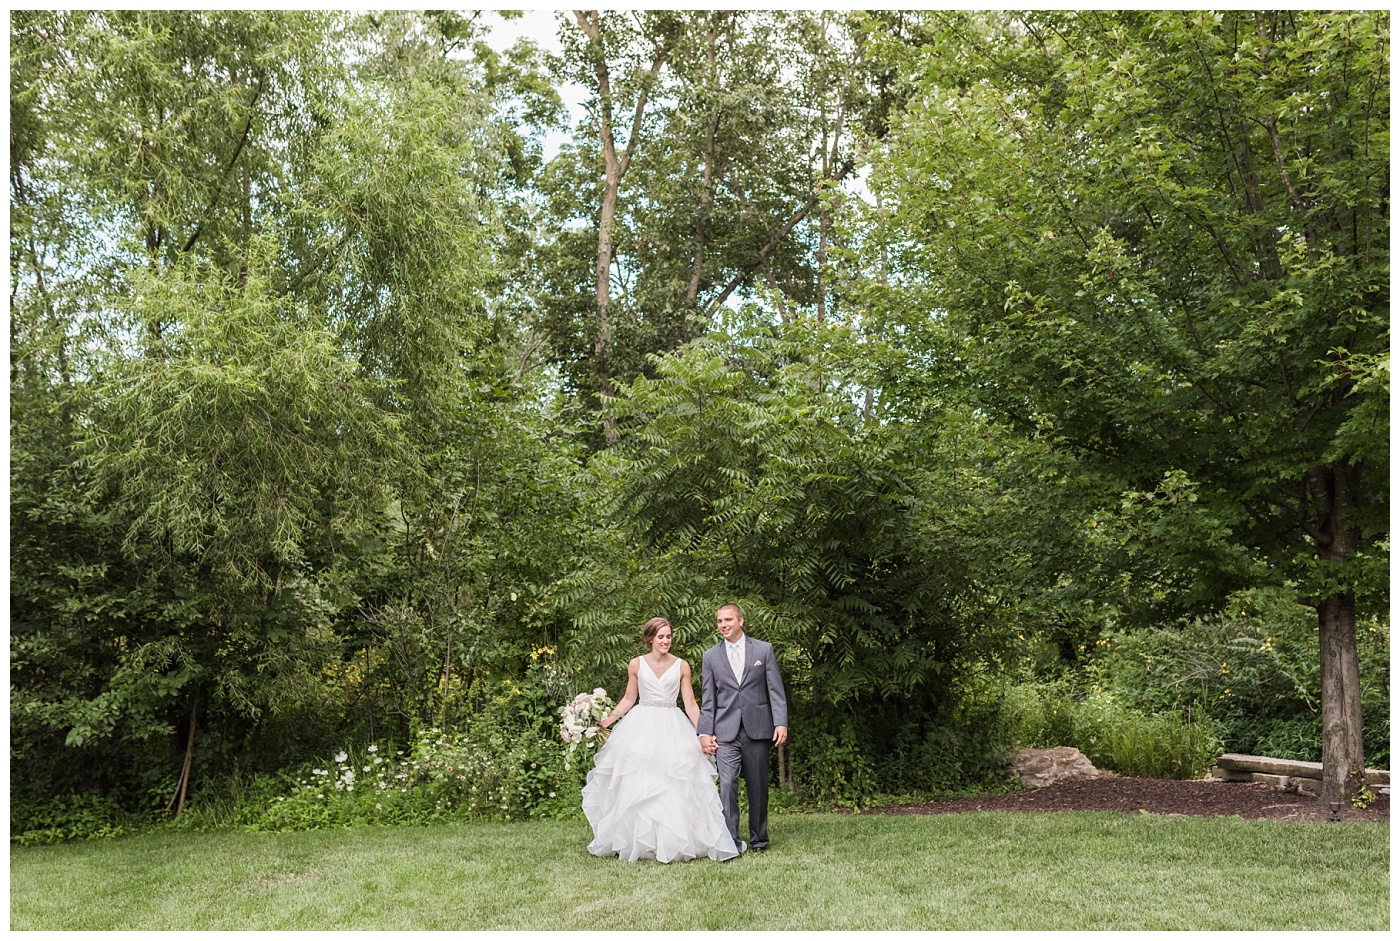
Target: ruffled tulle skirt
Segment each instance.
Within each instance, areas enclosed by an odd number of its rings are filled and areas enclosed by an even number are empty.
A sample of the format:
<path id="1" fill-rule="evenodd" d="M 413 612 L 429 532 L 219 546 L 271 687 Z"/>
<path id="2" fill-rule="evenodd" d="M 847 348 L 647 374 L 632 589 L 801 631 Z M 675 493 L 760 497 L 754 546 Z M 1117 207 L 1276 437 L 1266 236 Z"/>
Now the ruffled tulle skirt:
<path id="1" fill-rule="evenodd" d="M 725 824 L 717 788 L 717 773 L 713 759 L 702 752 L 693 726 L 679 708 L 636 705 L 620 720 L 598 754 L 583 791 L 582 807 L 595 835 L 588 852 L 601 856 L 616 856 L 629 862 L 650 858 L 664 863 L 706 857 L 721 860 L 739 855 Z"/>

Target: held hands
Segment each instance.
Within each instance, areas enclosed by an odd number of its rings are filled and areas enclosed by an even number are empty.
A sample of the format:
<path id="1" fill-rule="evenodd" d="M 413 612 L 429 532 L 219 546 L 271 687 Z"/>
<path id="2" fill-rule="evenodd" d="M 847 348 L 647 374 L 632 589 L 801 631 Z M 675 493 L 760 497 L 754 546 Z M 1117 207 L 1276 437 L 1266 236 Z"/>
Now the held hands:
<path id="1" fill-rule="evenodd" d="M 699 735 L 699 742 L 704 753 L 708 755 L 715 755 L 718 750 L 717 738 L 712 735 Z M 774 728 L 773 741 L 775 745 L 783 745 L 787 738 L 787 727 L 778 726 Z"/>

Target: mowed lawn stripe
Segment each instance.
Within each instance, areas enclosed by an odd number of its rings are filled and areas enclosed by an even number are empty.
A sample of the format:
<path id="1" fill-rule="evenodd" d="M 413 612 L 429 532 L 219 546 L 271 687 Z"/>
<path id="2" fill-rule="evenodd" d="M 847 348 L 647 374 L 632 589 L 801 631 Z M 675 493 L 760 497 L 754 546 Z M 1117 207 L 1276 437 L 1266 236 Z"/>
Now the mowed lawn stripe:
<path id="1" fill-rule="evenodd" d="M 11 850 L 11 927 L 17 929 L 546 929 L 979 929 L 1066 930 L 1074 929 L 1381 930 L 1389 928 L 1389 826 L 1372 823 L 1327 824 L 1094 813 L 982 813 L 930 816 L 803 814 L 772 818 L 773 849 L 722 865 L 705 859 L 667 866 L 594 858 L 585 851 L 590 832 L 582 820 L 280 833 L 159 831 L 124 839 Z"/>

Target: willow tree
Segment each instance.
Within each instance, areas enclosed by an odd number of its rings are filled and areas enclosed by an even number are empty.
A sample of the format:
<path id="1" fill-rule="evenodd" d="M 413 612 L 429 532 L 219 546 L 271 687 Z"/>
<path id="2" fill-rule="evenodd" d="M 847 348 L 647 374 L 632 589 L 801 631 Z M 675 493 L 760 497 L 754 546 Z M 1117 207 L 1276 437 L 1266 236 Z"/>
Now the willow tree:
<path id="1" fill-rule="evenodd" d="M 244 713 L 264 706 L 291 672 L 254 611 L 316 607 L 316 593 L 291 565 L 323 518 L 306 475 L 342 449 L 333 429 L 347 420 L 373 435 L 380 422 L 363 420 L 354 398 L 335 393 L 347 370 L 323 333 L 306 327 L 301 306 L 269 289 L 265 230 L 275 199 L 335 75 L 323 17 L 298 14 L 93 12 L 25 13 L 13 22 L 12 99 L 21 118 L 11 173 L 12 319 L 26 388 L 47 385 L 61 405 L 60 433 L 71 445 L 44 473 L 17 478 L 27 512 L 14 537 L 24 577 L 17 595 L 15 643 L 25 662 L 17 677 L 30 732 L 45 730 L 89 754 L 111 740 L 150 740 L 183 720 L 184 765 L 172 807 L 187 793 L 195 728 L 215 698 Z M 65 583 L 73 595 L 104 599 L 74 611 L 53 603 L 52 590 Z M 290 646 L 316 646 L 319 625 L 308 622 Z M 42 414 L 26 407 L 19 439 L 27 440 Z M 73 529 L 96 537 L 73 553 Z M 38 510 L 56 499 L 68 509 L 58 517 Z"/>
<path id="2" fill-rule="evenodd" d="M 1321 649 L 1324 797 L 1343 801 L 1357 792 L 1363 773 L 1355 623 L 1358 604 L 1376 610 L 1386 592 L 1388 492 L 1389 244 L 1389 21 L 1386 13 L 1165 12 L 1049 13 L 1001 18 L 942 13 L 931 18 L 939 38 L 918 50 L 891 46 L 910 88 L 881 183 L 893 203 L 904 277 L 929 286 L 947 326 L 963 339 L 956 355 L 978 403 L 1070 453 L 1117 485 L 1111 506 L 1124 553 L 1169 551 L 1181 582 L 1210 576 L 1278 580 L 1317 612 Z"/>
<path id="3" fill-rule="evenodd" d="M 311 703 L 323 665 L 339 655 L 333 618 L 355 602 L 353 571 L 367 537 L 382 535 L 393 496 L 428 504 L 423 490 L 456 419 L 469 410 L 463 356 L 484 343 L 482 285 L 490 270 L 491 189 L 499 176 L 492 102 L 465 80 L 437 71 L 395 58 L 424 27 L 416 20 L 397 32 L 356 29 L 357 21 L 317 14 L 75 11 L 18 15 L 13 25 L 12 98 L 17 120 L 11 182 L 12 334 L 19 341 L 13 376 L 23 387 L 23 524 L 14 535 L 24 577 L 16 606 L 17 687 L 31 730 L 76 748 L 177 732 L 185 757 L 172 807 L 187 795 L 198 730 L 223 720 L 238 740 L 261 715 Z M 42 419 L 69 448 L 48 459 L 31 424 Z M 83 596 L 96 587 L 108 607 L 64 605 L 62 593 Z M 73 533 L 101 533 L 108 551 L 99 559 Z M 44 511 L 62 497 L 68 517 Z"/>

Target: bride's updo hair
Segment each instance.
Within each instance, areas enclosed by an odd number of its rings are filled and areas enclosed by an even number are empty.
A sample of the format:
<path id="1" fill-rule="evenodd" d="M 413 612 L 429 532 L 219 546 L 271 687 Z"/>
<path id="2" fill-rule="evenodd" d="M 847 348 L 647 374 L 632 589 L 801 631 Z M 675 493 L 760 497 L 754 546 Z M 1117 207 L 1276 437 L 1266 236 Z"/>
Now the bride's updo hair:
<path id="1" fill-rule="evenodd" d="M 642 637 L 644 645 L 649 651 L 651 649 L 656 635 L 662 627 L 671 627 L 670 622 L 664 618 L 658 617 L 654 617 L 645 624 Z"/>

